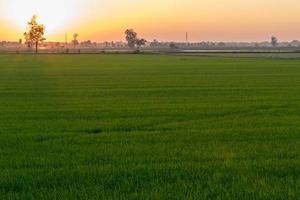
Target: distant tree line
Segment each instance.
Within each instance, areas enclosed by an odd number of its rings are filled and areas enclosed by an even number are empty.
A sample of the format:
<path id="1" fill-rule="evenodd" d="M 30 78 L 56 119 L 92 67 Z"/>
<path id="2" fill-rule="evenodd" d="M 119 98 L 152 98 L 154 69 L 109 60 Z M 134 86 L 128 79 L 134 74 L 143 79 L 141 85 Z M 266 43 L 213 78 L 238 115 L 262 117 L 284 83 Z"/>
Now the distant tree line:
<path id="1" fill-rule="evenodd" d="M 38 50 L 39 44 L 46 40 L 44 36 L 45 32 L 45 27 L 43 24 L 39 24 L 37 21 L 37 16 L 34 15 L 31 19 L 27 24 L 27 30 L 24 34 L 25 43 L 28 47 L 29 48 L 35 47 L 35 52 L 38 53 Z M 135 48 L 135 47 L 139 48 L 144 45 L 145 45 L 147 41 L 143 38 L 138 37 L 138 34 L 132 29 L 127 29 L 125 32 L 125 39 L 129 48 Z M 71 42 L 75 50 L 79 44 L 84 45 L 91 45 L 92 43 L 90 40 L 79 43 L 78 39 L 79 35 L 78 33 L 74 33 L 73 35 L 73 39 Z M 226 48 L 228 44 L 229 43 L 225 43 L 221 42 L 217 43 L 201 42 L 203 43 L 198 43 L 196 44 L 201 44 L 201 46 L 205 46 L 209 47 L 212 45 L 216 45 L 220 48 Z M 276 36 L 272 36 L 270 41 L 269 44 L 271 44 L 273 48 L 277 48 L 280 44 Z M 181 44 L 179 43 L 173 43 L 173 42 L 168 44 L 168 47 L 172 49 L 176 49 L 180 48 Z M 164 43 L 160 43 L 156 40 L 154 40 L 150 45 L 151 47 L 155 47 L 163 45 L 165 45 Z M 18 43 L 22 44 L 22 39 L 20 39 Z M 259 46 L 259 42 L 258 44 L 254 46 Z M 190 44 L 185 44 L 187 45 L 191 45 L 192 43 Z"/>

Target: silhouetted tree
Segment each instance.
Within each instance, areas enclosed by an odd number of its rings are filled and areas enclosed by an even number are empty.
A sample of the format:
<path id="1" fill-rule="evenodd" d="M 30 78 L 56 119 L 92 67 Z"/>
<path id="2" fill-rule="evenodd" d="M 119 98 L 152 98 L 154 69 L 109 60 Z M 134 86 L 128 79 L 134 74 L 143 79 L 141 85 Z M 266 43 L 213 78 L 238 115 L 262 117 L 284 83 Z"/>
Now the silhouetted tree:
<path id="1" fill-rule="evenodd" d="M 271 43 L 273 47 L 279 46 L 278 45 L 278 39 L 276 37 L 272 36 L 271 39 Z"/>
<path id="2" fill-rule="evenodd" d="M 150 44 L 151 47 L 155 47 L 159 46 L 159 41 L 156 39 L 154 39 Z"/>
<path id="3" fill-rule="evenodd" d="M 223 42 L 219 42 L 218 45 L 220 47 L 225 47 L 227 45 Z"/>
<path id="4" fill-rule="evenodd" d="M 147 41 L 146 40 L 142 38 L 143 39 L 137 39 L 136 41 L 136 45 L 140 48 L 143 44 L 144 46 Z"/>
<path id="5" fill-rule="evenodd" d="M 38 16 L 34 15 L 31 20 L 32 21 L 28 22 L 28 31 L 24 33 L 25 42 L 30 48 L 32 45 L 36 45 L 35 46 L 36 53 L 38 53 L 38 47 L 39 43 L 47 39 L 45 38 L 44 37 L 45 29 L 44 25 L 40 24 L 37 23 L 37 17 Z"/>
<path id="6" fill-rule="evenodd" d="M 126 36 L 126 40 L 128 44 L 128 47 L 133 48 L 134 48 L 136 43 L 137 37 L 137 33 L 132 29 L 127 29 L 125 32 Z"/>
<path id="7" fill-rule="evenodd" d="M 92 41 L 90 40 L 85 41 L 81 42 L 81 45 L 87 46 L 91 46 L 92 45 Z"/>
<path id="8" fill-rule="evenodd" d="M 145 39 L 141 38 L 140 39 L 137 37 L 137 33 L 132 29 L 127 29 L 125 32 L 126 36 L 126 40 L 128 44 L 128 47 L 132 48 L 136 47 L 134 46 L 140 47 L 146 43 L 147 41 Z"/>
<path id="9" fill-rule="evenodd" d="M 74 33 L 73 36 L 73 38 L 72 42 L 74 46 L 75 49 L 76 47 L 79 43 L 77 39 L 79 35 L 76 33 Z"/>
<path id="10" fill-rule="evenodd" d="M 172 49 L 178 49 L 178 47 L 173 43 L 172 43 L 168 46 Z"/>

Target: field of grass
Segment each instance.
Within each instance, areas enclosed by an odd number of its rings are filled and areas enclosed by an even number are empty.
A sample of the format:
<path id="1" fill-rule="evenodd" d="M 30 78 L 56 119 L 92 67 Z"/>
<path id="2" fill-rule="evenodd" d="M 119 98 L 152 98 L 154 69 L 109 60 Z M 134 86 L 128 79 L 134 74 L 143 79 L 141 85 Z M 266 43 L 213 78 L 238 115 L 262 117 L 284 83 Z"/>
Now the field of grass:
<path id="1" fill-rule="evenodd" d="M 300 195 L 300 60 L 263 58 L 240 58 L 151 55 L 0 55 L 0 199 L 175 199 L 299 199 Z"/>

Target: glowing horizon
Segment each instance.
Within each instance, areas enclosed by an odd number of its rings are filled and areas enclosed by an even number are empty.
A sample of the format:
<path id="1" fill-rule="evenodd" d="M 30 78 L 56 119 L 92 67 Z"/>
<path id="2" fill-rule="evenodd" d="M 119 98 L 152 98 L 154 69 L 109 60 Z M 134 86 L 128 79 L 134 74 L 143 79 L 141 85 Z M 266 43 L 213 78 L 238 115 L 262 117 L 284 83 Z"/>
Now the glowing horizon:
<path id="1" fill-rule="evenodd" d="M 162 2 L 158 0 L 149 1 L 145 0 L 112 0 L 108 1 L 96 0 L 0 0 L 0 35 L 0 40 L 18 40 L 26 29 L 26 23 L 35 13 L 38 17 L 38 22 L 46 26 L 46 35 L 47 41 L 64 41 L 66 31 L 70 38 L 74 32 L 79 33 L 79 40 L 108 41 L 124 40 L 124 30 L 128 28 L 133 28 L 142 36 L 149 40 L 157 39 L 161 41 L 184 41 L 185 36 L 185 32 L 189 32 L 189 37 L 190 41 L 262 41 L 269 40 L 271 35 L 275 35 L 282 41 L 286 41 L 296 39 L 300 39 L 300 16 L 297 9 L 300 8 L 300 2 L 296 0 L 288 0 L 284 1 L 278 0 L 243 0 L 165 0 Z"/>

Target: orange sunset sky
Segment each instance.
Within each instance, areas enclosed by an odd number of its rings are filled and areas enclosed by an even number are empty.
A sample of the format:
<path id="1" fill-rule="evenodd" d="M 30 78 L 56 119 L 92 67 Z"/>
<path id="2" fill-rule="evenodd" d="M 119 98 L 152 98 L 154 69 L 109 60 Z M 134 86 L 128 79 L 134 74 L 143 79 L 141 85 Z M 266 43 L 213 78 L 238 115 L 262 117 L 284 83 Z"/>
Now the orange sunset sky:
<path id="1" fill-rule="evenodd" d="M 142 36 L 151 41 L 155 38 L 161 41 L 184 41 L 185 37 L 185 32 L 189 32 L 189 41 L 258 41 L 269 40 L 271 35 L 275 35 L 281 40 L 287 41 L 294 39 L 300 39 L 300 0 L 264 0 L 0 0 L 0 40 L 16 40 L 21 37 L 26 28 L 26 23 L 34 13 L 38 15 L 38 21 L 46 26 L 46 36 L 48 41 L 63 41 L 66 31 L 70 37 L 75 32 L 80 34 L 79 40 L 85 40 L 89 39 L 96 41 L 124 40 L 124 31 L 128 28 L 133 28 Z"/>

